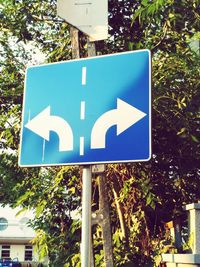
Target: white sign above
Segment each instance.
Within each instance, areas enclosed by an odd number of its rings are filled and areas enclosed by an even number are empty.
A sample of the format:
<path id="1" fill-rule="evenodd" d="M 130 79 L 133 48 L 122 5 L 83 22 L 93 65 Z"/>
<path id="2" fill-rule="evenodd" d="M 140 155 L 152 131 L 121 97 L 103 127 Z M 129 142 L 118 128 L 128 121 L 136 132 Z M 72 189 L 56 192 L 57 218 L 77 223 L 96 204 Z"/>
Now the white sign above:
<path id="1" fill-rule="evenodd" d="M 74 26 L 89 36 L 90 41 L 94 41 L 103 40 L 108 38 L 108 0 L 57 0 L 57 13 L 60 17 L 64 19 L 70 24 Z"/>

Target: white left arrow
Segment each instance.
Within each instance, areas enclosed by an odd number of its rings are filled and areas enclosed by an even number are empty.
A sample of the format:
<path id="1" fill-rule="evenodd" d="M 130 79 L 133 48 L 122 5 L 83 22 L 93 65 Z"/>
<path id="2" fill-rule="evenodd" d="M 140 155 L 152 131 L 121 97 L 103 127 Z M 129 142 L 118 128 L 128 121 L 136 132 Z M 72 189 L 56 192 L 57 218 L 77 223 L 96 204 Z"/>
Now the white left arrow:
<path id="1" fill-rule="evenodd" d="M 136 123 L 146 116 L 147 114 L 129 104 L 122 100 L 118 98 L 117 101 L 117 109 L 115 109 L 108 111 L 99 117 L 95 123 L 92 130 L 91 137 L 91 149 L 96 149 L 105 148 L 106 146 L 106 134 L 109 129 L 116 124 L 117 128 L 117 135 L 118 135 L 125 131 L 134 124 Z"/>
<path id="2" fill-rule="evenodd" d="M 49 105 L 47 108 L 46 108 L 37 115 L 24 126 L 36 134 L 40 136 L 46 140 L 49 141 L 50 137 L 50 131 L 53 131 L 57 133 L 59 138 L 59 151 L 72 151 L 73 149 L 73 132 L 69 124 L 63 118 L 56 116 L 54 116 L 50 115 L 51 110 Z"/>

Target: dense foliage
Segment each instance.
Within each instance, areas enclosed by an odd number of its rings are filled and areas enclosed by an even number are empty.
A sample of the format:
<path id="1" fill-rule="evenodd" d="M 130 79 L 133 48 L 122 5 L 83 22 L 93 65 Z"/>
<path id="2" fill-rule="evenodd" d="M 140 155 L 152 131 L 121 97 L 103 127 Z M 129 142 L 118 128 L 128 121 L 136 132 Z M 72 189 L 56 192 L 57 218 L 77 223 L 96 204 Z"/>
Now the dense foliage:
<path id="1" fill-rule="evenodd" d="M 182 206 L 188 203 L 198 201 L 200 193 L 200 172 L 199 168 L 200 156 L 200 137 L 199 133 L 200 121 L 200 62 L 199 51 L 191 48 L 191 41 L 200 39 L 200 5 L 199 0 L 155 0 L 151 1 L 145 0 L 123 1 L 109 0 L 109 25 L 110 39 L 96 43 L 97 54 L 105 54 L 147 48 L 152 51 L 152 67 L 153 71 L 152 90 L 152 142 L 153 152 L 152 159 L 145 163 L 108 165 L 106 173 L 111 213 L 115 266 L 125 266 L 125 263 L 131 262 L 137 266 L 145 266 L 145 264 L 154 264 L 163 248 L 164 232 L 164 223 L 180 215 L 182 211 Z M 69 25 L 56 16 L 56 0 L 0 0 L 0 115 L 0 140 L 1 144 L 0 179 L 0 202 L 36 208 L 36 216 L 33 226 L 38 230 L 38 238 L 36 242 L 40 247 L 41 256 L 48 254 L 51 266 L 79 266 L 80 226 L 79 221 L 74 219 L 72 212 L 80 209 L 81 182 L 80 177 L 80 171 L 77 167 L 72 168 L 20 169 L 17 164 L 17 155 L 19 140 L 20 123 L 23 94 L 23 84 L 25 69 L 29 64 L 41 63 L 38 57 L 40 51 L 45 57 L 46 62 L 52 62 L 71 59 L 71 52 L 69 30 Z M 103 266 L 101 230 L 98 226 L 94 235 L 96 266 Z M 86 37 L 80 33 L 80 41 L 81 55 L 86 57 Z M 98 207 L 98 193 L 94 193 L 94 207 Z M 96 192 L 97 184 L 94 178 L 94 192 Z"/>

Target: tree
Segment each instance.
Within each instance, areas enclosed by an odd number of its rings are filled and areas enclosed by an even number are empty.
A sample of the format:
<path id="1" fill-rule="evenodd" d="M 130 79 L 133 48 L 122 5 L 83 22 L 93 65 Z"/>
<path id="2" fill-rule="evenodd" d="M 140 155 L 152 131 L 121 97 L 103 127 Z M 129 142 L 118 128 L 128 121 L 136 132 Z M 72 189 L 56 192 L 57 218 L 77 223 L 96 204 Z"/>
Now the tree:
<path id="1" fill-rule="evenodd" d="M 184 204 L 197 201 L 199 198 L 199 170 L 198 166 L 199 156 L 199 136 L 198 132 L 199 104 L 199 82 L 197 82 L 196 76 L 199 71 L 199 55 L 193 52 L 189 45 L 190 40 L 195 37 L 199 29 L 199 20 L 197 19 L 198 9 L 198 3 L 183 1 L 181 4 L 174 1 L 167 1 L 167 5 L 162 1 L 156 1 L 152 2 L 143 0 L 133 16 L 132 29 L 137 26 L 136 35 L 130 34 L 128 38 L 122 38 L 123 42 L 133 48 L 150 48 L 153 54 L 153 157 L 151 161 L 146 164 L 139 164 L 128 167 L 122 165 L 117 167 L 113 174 L 113 169 L 112 167 L 111 177 L 117 176 L 119 182 L 118 191 L 122 197 L 121 201 L 123 216 L 129 225 L 128 230 L 133 229 L 126 234 L 133 237 L 135 232 L 135 241 L 131 240 L 135 246 L 142 255 L 143 260 L 146 261 L 144 255 L 148 255 L 155 251 L 155 244 L 160 245 L 159 229 L 163 223 L 172 219 L 180 213 Z M 135 214 L 130 225 L 131 217 L 129 214 Z M 133 227 L 139 222 L 138 228 Z M 124 12 L 119 14 L 119 16 L 123 16 Z M 145 239 L 145 244 L 141 234 Z M 116 177 L 113 182 L 116 183 Z"/>
<path id="2" fill-rule="evenodd" d="M 189 44 L 192 39 L 199 38 L 199 1 L 151 0 L 123 1 L 109 0 L 109 28 L 111 37 L 106 41 L 99 41 L 96 45 L 99 54 L 104 54 L 145 48 L 149 48 L 152 52 L 153 67 L 152 96 L 153 110 L 152 131 L 153 155 L 151 161 L 145 163 L 108 165 L 106 174 L 108 181 L 114 248 L 116 266 L 122 266 L 130 260 L 138 266 L 144 266 L 149 262 L 155 260 L 155 252 L 159 254 L 162 246 L 163 234 L 163 223 L 174 218 L 181 213 L 183 204 L 197 201 L 199 197 L 199 120 L 200 113 L 199 106 L 199 71 L 200 61 L 199 54 L 193 51 Z M 18 169 L 17 164 L 17 148 L 18 150 L 23 84 L 25 67 L 33 57 L 33 52 L 36 46 L 45 54 L 48 62 L 70 59 L 70 49 L 69 26 L 62 20 L 56 16 L 56 2 L 49 0 L 44 1 L 32 0 L 7 0 L 0 4 L 1 32 L 0 36 L 1 52 L 1 72 L 0 105 L 1 115 L 0 122 L 2 151 L 0 164 L 1 174 L 1 198 L 6 202 L 13 202 L 27 206 L 36 207 L 38 217 L 33 225 L 39 229 L 43 229 L 43 235 L 48 246 L 50 259 L 53 264 L 62 264 L 66 261 L 69 266 L 78 266 L 79 224 L 74 225 L 71 215 L 61 211 L 65 205 L 74 210 L 80 206 L 80 191 L 81 185 L 77 168 L 33 169 Z M 102 266 L 102 245 L 99 239 L 101 232 L 97 227 L 95 243 L 96 261 L 96 266 Z M 80 33 L 80 44 L 82 57 L 86 54 L 86 40 L 84 35 Z M 31 43 L 33 51 L 28 53 L 26 46 Z M 76 245 L 69 248 L 66 239 Z M 94 203 L 98 203 L 98 194 L 95 194 Z M 62 259 L 61 253 L 68 250 Z M 8 194 L 8 186 L 13 194 Z M 67 232 L 61 229 L 71 229 Z"/>

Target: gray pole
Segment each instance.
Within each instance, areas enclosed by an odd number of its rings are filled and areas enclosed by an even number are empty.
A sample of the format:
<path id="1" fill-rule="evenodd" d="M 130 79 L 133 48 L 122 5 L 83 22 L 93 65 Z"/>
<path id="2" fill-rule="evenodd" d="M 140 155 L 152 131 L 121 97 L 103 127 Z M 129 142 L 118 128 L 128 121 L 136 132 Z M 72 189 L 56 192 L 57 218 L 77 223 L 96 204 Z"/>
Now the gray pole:
<path id="1" fill-rule="evenodd" d="M 94 42 L 90 42 L 88 38 L 87 43 L 88 47 L 87 51 L 88 49 L 88 57 L 92 57 L 96 56 L 96 50 L 95 43 Z"/>
<path id="2" fill-rule="evenodd" d="M 102 215 L 103 215 L 103 219 L 100 224 L 102 229 L 103 237 L 104 258 L 105 263 L 105 267 L 113 267 L 114 265 L 113 255 L 112 246 L 112 239 L 111 230 L 110 217 L 108 201 L 107 193 L 106 180 L 105 174 L 102 173 L 99 177 L 98 183 L 99 185 L 99 210 Z M 88 57 L 92 57 L 96 56 L 96 52 L 95 43 L 88 40 L 87 45 L 88 43 Z"/>
<path id="3" fill-rule="evenodd" d="M 91 240 L 92 238 L 91 221 L 92 181 L 92 175 L 91 166 L 83 166 L 82 179 L 82 232 L 81 237 L 82 235 L 81 248 L 81 267 L 93 267 L 94 263 L 92 249 L 92 244 Z M 112 243 L 112 239 L 110 225 L 110 219 L 108 202 L 107 197 L 107 192 L 105 186 L 105 176 L 101 175 L 99 178 L 99 184 L 100 210 L 103 215 L 102 229 L 103 235 L 104 249 L 105 267 L 114 267 L 113 260 Z M 71 40 L 72 48 L 72 58 L 75 59 L 80 58 L 79 46 L 78 31 L 75 27 L 71 26 L 70 31 Z M 96 52 L 95 43 L 88 40 L 88 57 L 96 56 Z"/>
<path id="4" fill-rule="evenodd" d="M 90 42 L 88 37 L 87 41 L 88 49 L 87 48 L 88 53 L 88 57 L 96 56 L 96 51 L 95 44 L 94 42 Z M 92 233 L 92 229 L 91 232 L 91 241 L 90 248 L 91 246 L 91 251 L 90 260 L 91 258 L 90 266 L 93 267 L 95 266 L 94 258 L 93 249 L 93 244 Z"/>
<path id="5" fill-rule="evenodd" d="M 82 180 L 83 185 L 82 194 L 82 233 L 81 254 L 81 267 L 90 267 L 91 261 L 91 210 L 91 201 L 92 183 L 91 166 L 85 166 L 83 167 Z"/>
<path id="6" fill-rule="evenodd" d="M 81 250 L 81 267 L 90 267 L 91 265 L 91 204 L 92 186 L 92 182 L 91 167 L 89 166 L 83 166 L 82 177 L 82 219 Z M 75 27 L 71 26 L 70 28 L 70 32 L 72 51 L 72 59 L 76 59 L 80 58 L 79 44 L 78 31 Z"/>

